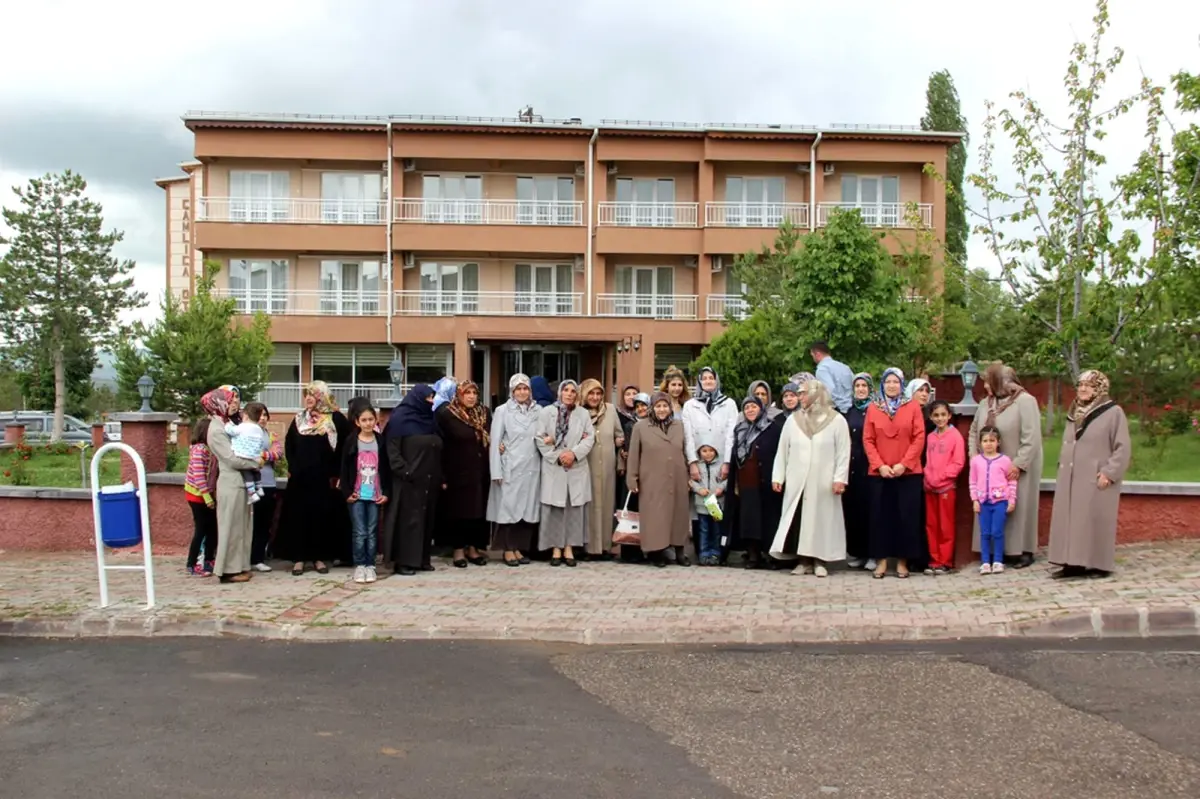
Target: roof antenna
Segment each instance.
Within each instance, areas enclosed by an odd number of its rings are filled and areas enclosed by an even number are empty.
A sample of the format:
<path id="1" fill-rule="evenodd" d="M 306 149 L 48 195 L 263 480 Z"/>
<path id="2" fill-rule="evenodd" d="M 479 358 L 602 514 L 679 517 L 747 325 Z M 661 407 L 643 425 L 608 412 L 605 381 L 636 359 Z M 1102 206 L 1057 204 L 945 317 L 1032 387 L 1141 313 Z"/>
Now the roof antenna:
<path id="1" fill-rule="evenodd" d="M 523 122 L 532 123 L 534 119 L 533 107 L 531 105 L 527 105 L 519 111 L 519 119 Z"/>

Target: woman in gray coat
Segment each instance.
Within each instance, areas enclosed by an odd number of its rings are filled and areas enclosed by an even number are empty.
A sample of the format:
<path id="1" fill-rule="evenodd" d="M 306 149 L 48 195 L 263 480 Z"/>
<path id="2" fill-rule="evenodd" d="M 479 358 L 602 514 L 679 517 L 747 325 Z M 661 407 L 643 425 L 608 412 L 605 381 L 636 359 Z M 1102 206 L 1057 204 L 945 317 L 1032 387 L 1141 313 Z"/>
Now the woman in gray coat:
<path id="1" fill-rule="evenodd" d="M 513 567 L 531 562 L 522 552 L 531 546 L 534 530 L 540 518 L 541 457 L 535 438 L 541 408 L 533 400 L 530 380 L 525 374 L 514 374 L 509 383 L 510 399 L 497 409 L 493 417 L 490 439 L 490 471 L 492 480 L 488 498 L 487 519 L 497 525 L 493 546 L 502 550 L 505 565 Z"/>
<path id="2" fill-rule="evenodd" d="M 588 528 L 588 513 L 591 500 L 591 481 L 587 458 L 594 444 L 595 434 L 589 414 L 579 401 L 578 384 L 572 380 L 565 380 L 559 385 L 557 402 L 541 410 L 537 431 L 536 443 L 541 456 L 541 500 L 539 548 L 552 550 L 550 565 L 575 567 L 574 547 L 583 546 Z"/>
<path id="3" fill-rule="evenodd" d="M 201 408 L 212 417 L 214 423 L 209 426 L 207 446 L 218 462 L 218 475 L 216 489 L 217 527 L 218 531 L 217 548 L 213 571 L 222 583 L 245 582 L 251 578 L 252 516 L 241 471 L 261 469 L 263 459 L 251 460 L 234 454 L 229 436 L 223 427 L 239 410 L 238 394 L 225 386 L 206 393 L 200 400 Z"/>

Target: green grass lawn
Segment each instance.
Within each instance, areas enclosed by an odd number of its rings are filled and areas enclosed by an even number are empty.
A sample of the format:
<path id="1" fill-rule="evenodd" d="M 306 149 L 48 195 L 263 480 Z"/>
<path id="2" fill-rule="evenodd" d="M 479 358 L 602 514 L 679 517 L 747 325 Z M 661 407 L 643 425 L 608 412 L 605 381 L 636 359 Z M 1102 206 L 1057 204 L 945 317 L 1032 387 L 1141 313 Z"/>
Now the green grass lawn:
<path id="1" fill-rule="evenodd" d="M 1133 450 L 1130 468 L 1125 479 L 1137 481 L 1178 482 L 1200 482 L 1200 435 L 1192 434 L 1175 435 L 1158 444 L 1152 445 L 1138 432 L 1136 420 L 1132 420 L 1131 433 Z M 1062 444 L 1061 431 L 1044 439 L 1044 478 L 1054 478 L 1057 473 L 1057 466 Z"/>
<path id="2" fill-rule="evenodd" d="M 27 479 L 21 480 L 22 467 L 17 465 L 18 457 L 16 452 L 10 449 L 0 450 L 0 485 L 24 485 L 40 487 L 75 488 L 87 487 L 83 474 L 90 474 L 92 449 L 88 448 L 82 459 L 83 465 L 81 471 L 81 457 L 79 449 L 73 446 L 66 452 L 47 452 L 42 446 L 34 446 L 28 460 L 21 462 Z M 102 458 L 100 472 L 101 485 L 120 483 L 120 461 L 123 454 L 111 451 Z"/>

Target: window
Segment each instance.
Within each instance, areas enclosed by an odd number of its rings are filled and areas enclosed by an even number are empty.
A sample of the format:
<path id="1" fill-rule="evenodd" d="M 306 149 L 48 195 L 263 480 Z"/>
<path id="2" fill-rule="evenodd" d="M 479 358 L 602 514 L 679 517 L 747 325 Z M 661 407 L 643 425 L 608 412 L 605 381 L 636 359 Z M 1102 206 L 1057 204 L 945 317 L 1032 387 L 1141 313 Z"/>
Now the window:
<path id="1" fill-rule="evenodd" d="M 617 195 L 616 224 L 646 227 L 653 226 L 673 226 L 675 222 L 674 212 L 675 192 L 674 180 L 670 178 L 617 178 Z"/>
<path id="2" fill-rule="evenodd" d="M 231 259 L 229 267 L 229 292 L 237 302 L 237 310 L 242 313 L 265 312 L 269 314 L 287 313 L 287 298 L 289 262 L 283 259 Z"/>
<path id="3" fill-rule="evenodd" d="M 381 222 L 382 175 L 374 173 L 358 173 L 326 172 L 321 174 L 321 207 L 322 221 L 326 223 L 372 224 Z"/>
<path id="4" fill-rule="evenodd" d="M 573 178 L 548 176 L 527 177 L 519 176 L 517 180 L 517 223 L 522 224 L 555 225 L 570 225 L 575 223 L 575 190 Z"/>
<path id="5" fill-rule="evenodd" d="M 783 177 L 727 177 L 726 182 L 726 190 L 725 223 L 732 226 L 761 227 L 777 227 L 782 223 L 784 212 L 785 181 Z"/>
<path id="6" fill-rule="evenodd" d="M 405 367 L 405 383 L 411 385 L 418 383 L 434 384 L 439 378 L 453 373 L 452 363 L 453 359 L 453 351 L 451 347 L 440 345 L 407 345 L 404 361 Z"/>
<path id="7" fill-rule="evenodd" d="M 363 386 L 390 386 L 388 367 L 396 355 L 395 350 L 387 345 L 369 344 L 349 345 L 327 344 L 313 344 L 313 380 L 322 380 L 332 385 L 345 387 L 359 394 Z"/>
<path id="8" fill-rule="evenodd" d="M 320 310 L 322 314 L 374 315 L 379 313 L 381 293 L 381 273 L 379 261 L 357 261 L 323 260 L 320 266 Z"/>
<path id="9" fill-rule="evenodd" d="M 516 314 L 552 315 L 570 315 L 573 311 L 573 289 L 574 279 L 573 266 L 569 264 L 516 264 L 515 269 L 515 290 L 517 294 L 515 308 Z"/>
<path id="10" fill-rule="evenodd" d="M 271 384 L 283 384 L 298 385 L 300 381 L 300 345 L 276 343 L 273 354 L 269 358 L 267 367 L 268 371 L 266 383 Z"/>
<path id="11" fill-rule="evenodd" d="M 420 266 L 420 300 L 422 313 L 441 315 L 469 314 L 478 312 L 479 268 L 475 263 L 453 264 L 422 262 Z"/>
<path id="12" fill-rule="evenodd" d="M 850 205 L 859 207 L 864 223 L 871 227 L 896 227 L 900 222 L 901 208 L 899 198 L 899 178 L 895 176 L 844 175 L 841 180 L 841 201 L 843 205 Z"/>
<path id="13" fill-rule="evenodd" d="M 619 267 L 616 272 L 616 289 L 619 296 L 616 302 L 616 314 L 624 316 L 670 318 L 674 316 L 673 278 L 674 268 L 669 266 L 658 267 Z"/>
<path id="14" fill-rule="evenodd" d="M 289 173 L 285 171 L 255 171 L 231 170 L 229 174 L 230 216 L 231 221 L 258 222 L 289 222 Z"/>
<path id="15" fill-rule="evenodd" d="M 424 217 L 426 222 L 441 223 L 480 223 L 484 221 L 484 205 L 482 201 L 482 177 L 476 176 L 425 174 L 423 178 Z"/>

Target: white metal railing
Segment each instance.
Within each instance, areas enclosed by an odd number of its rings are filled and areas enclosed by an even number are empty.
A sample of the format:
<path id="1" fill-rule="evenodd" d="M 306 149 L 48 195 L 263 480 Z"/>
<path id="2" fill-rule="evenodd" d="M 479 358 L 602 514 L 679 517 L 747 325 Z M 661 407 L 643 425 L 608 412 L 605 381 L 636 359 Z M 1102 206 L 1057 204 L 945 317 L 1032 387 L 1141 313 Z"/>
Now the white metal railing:
<path id="1" fill-rule="evenodd" d="M 809 206 L 804 203 L 772 203 L 750 202 L 745 203 L 711 202 L 705 206 L 705 226 L 710 227 L 731 227 L 778 228 L 785 220 L 798 227 L 807 227 L 809 219 Z"/>
<path id="2" fill-rule="evenodd" d="M 352 398 L 359 397 L 365 397 L 373 403 L 377 403 L 381 400 L 393 397 L 395 388 L 390 384 L 342 383 L 330 383 L 328 386 L 330 393 L 344 410 Z M 401 385 L 401 394 L 405 393 L 410 386 Z"/>
<path id="3" fill-rule="evenodd" d="M 820 203 L 817 208 L 817 227 L 823 227 L 827 225 L 831 214 L 836 211 L 857 209 L 866 225 L 875 228 L 905 228 L 912 227 L 908 214 L 909 203 Z M 932 204 L 920 203 L 915 205 L 922 226 L 927 227 L 932 226 Z"/>
<path id="4" fill-rule="evenodd" d="M 432 291 L 406 290 L 395 293 L 394 314 L 413 316 L 433 315 L 437 316 L 460 315 L 509 316 L 584 316 L 584 302 L 582 293 L 528 292 L 440 292 Z"/>
<path id="5" fill-rule="evenodd" d="M 372 225 L 385 223 L 387 206 L 384 200 L 211 197 L 203 197 L 198 200 L 197 221 L 249 223 L 306 224 L 341 224 Z"/>
<path id="6" fill-rule="evenodd" d="M 273 411 L 277 409 L 286 410 L 298 410 L 302 405 L 301 393 L 303 386 L 299 383 L 268 383 L 255 395 L 254 399 L 262 403 Z"/>
<path id="7" fill-rule="evenodd" d="M 486 200 L 402 198 L 396 201 L 395 221 L 410 223 L 449 224 L 533 225 L 552 226 L 579 226 L 583 224 L 583 202 L 569 201 Z"/>
<path id="8" fill-rule="evenodd" d="M 597 294 L 596 299 L 596 316 L 609 317 L 631 317 L 684 320 L 693 320 L 697 318 L 697 295 L 635 294 Z"/>
<path id="9" fill-rule="evenodd" d="M 234 299 L 238 313 L 252 314 L 260 311 L 269 315 L 335 316 L 386 316 L 388 312 L 386 289 L 352 291 L 314 290 L 299 291 L 234 289 L 214 289 L 214 296 Z"/>
<path id="10" fill-rule="evenodd" d="M 297 410 L 303 406 L 302 395 L 304 384 L 298 383 L 269 383 L 254 397 L 273 411 L 284 410 Z M 365 396 L 375 403 L 393 396 L 393 386 L 389 384 L 329 384 L 330 391 L 343 409 L 352 397 Z M 401 396 L 412 387 L 403 383 L 400 387 Z"/>
<path id="11" fill-rule="evenodd" d="M 698 203 L 612 202 L 599 202 L 597 225 L 603 226 L 664 227 L 698 227 Z"/>
<path id="12" fill-rule="evenodd" d="M 749 314 L 748 305 L 744 297 L 737 295 L 711 294 L 707 296 L 706 318 L 710 320 L 723 320 L 729 315 L 736 319 L 745 319 Z"/>

